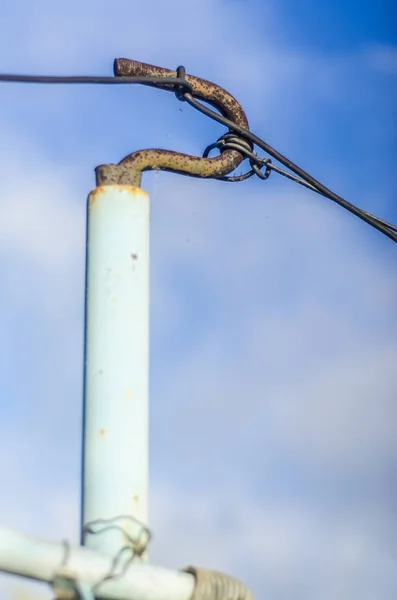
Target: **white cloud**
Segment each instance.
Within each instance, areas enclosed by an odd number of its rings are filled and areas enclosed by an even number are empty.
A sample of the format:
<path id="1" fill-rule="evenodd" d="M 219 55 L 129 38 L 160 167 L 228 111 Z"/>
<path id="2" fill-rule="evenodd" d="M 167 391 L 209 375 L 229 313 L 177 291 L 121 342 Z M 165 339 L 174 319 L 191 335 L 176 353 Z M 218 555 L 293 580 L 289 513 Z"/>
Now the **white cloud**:
<path id="1" fill-rule="evenodd" d="M 329 329 L 327 313 L 313 323 L 310 312 L 303 311 L 296 316 L 297 323 L 273 312 L 261 322 L 255 319 L 244 320 L 251 334 L 240 338 L 235 331 L 238 345 L 226 348 L 220 331 L 205 335 L 202 343 L 179 358 L 167 377 L 162 376 L 162 388 L 155 386 L 156 409 L 163 415 L 162 403 L 166 402 L 168 416 L 177 422 L 183 417 L 180 433 L 176 438 L 171 432 L 165 436 L 171 448 L 188 445 L 190 453 L 197 458 L 201 447 L 199 439 L 224 440 L 225 452 L 232 451 L 238 438 L 242 447 L 258 465 L 269 448 L 274 447 L 313 467 L 345 471 L 370 470 L 373 462 L 378 466 L 395 455 L 397 434 L 394 397 L 396 349 L 391 340 L 372 337 L 373 350 L 361 338 L 354 339 L 355 331 L 337 325 L 329 352 L 325 338 Z M 307 343 L 305 331 L 312 337 L 312 344 Z M 314 324 L 316 328 L 316 337 L 310 329 Z M 330 323 L 337 318 L 331 312 Z M 189 422 L 196 423 L 192 430 Z"/>
<path id="2" fill-rule="evenodd" d="M 156 530 L 157 534 L 153 543 L 152 557 L 174 568 L 187 562 L 227 570 L 233 569 L 233 574 L 244 578 L 258 596 L 265 593 L 288 598 L 301 598 L 300 590 L 305 588 L 305 597 L 309 599 L 319 597 L 348 599 L 359 596 L 367 600 L 374 598 L 374 590 L 382 591 L 383 578 L 393 576 L 393 557 L 385 544 L 387 523 L 379 521 L 377 515 L 366 514 L 330 515 L 326 518 L 298 504 L 280 501 L 253 503 L 237 482 L 234 488 L 222 491 L 214 490 L 191 498 L 182 487 L 172 491 L 166 485 L 154 490 L 154 503 Z M 385 592 L 381 597 L 391 598 L 390 590 Z"/>
<path id="3" fill-rule="evenodd" d="M 2 208 L 3 217 L 0 226 L 0 238 L 3 251 L 11 252 L 14 257 L 20 255 L 30 259 L 32 264 L 52 274 L 58 269 L 63 270 L 71 264 L 75 264 L 77 256 L 81 256 L 84 245 L 84 223 L 81 212 L 76 205 L 72 189 L 65 184 L 64 178 L 59 174 L 47 172 L 42 178 L 26 174 L 25 182 L 16 186 L 11 184 L 6 189 L 7 193 L 3 195 Z M 11 179 L 16 175 L 13 171 Z"/>

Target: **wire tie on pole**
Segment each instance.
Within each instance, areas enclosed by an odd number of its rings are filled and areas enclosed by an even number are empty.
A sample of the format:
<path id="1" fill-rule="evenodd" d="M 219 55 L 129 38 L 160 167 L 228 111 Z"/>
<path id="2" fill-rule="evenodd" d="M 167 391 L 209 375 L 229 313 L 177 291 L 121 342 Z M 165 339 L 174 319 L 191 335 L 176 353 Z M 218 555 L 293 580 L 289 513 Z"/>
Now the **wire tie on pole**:
<path id="1" fill-rule="evenodd" d="M 187 92 L 186 87 L 185 85 L 176 85 L 175 95 L 178 100 L 181 101 L 186 101 L 184 97 Z M 181 80 L 184 84 L 186 83 L 185 74 L 186 76 L 186 71 L 184 66 L 180 65 L 179 67 L 178 65 L 176 72 L 177 78 Z"/>

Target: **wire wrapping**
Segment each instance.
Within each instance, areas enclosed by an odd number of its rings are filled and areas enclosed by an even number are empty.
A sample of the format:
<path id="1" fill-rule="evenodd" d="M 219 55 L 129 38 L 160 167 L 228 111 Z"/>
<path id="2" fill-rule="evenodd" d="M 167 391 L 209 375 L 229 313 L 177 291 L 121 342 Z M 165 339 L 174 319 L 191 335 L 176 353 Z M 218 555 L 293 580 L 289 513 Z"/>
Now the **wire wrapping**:
<path id="1" fill-rule="evenodd" d="M 184 67 L 180 66 L 176 72 L 176 76 L 162 77 L 146 75 L 142 76 L 119 76 L 113 77 L 77 76 L 40 76 L 5 74 L 0 74 L 0 81 L 7 82 L 62 84 L 130 84 L 138 83 L 146 85 L 153 85 L 162 89 L 173 91 L 178 99 L 186 102 L 198 111 L 229 128 L 234 134 L 227 134 L 206 149 L 203 157 L 207 157 L 210 151 L 215 148 L 222 150 L 237 150 L 249 160 L 251 167 L 249 172 L 239 176 L 214 176 L 214 178 L 231 182 L 244 181 L 255 174 L 262 179 L 267 179 L 271 171 L 275 171 L 297 183 L 304 186 L 322 196 L 335 202 L 397 243 L 397 226 L 394 225 L 359 208 L 342 198 L 273 148 L 262 139 L 254 134 L 250 130 L 205 106 L 194 97 L 193 86 L 186 80 Z M 253 143 L 293 172 L 288 172 L 273 164 L 270 158 L 260 158 L 253 150 Z M 260 170 L 265 166 L 265 174 Z"/>
<path id="2" fill-rule="evenodd" d="M 148 527 L 143 524 L 134 517 L 130 515 L 121 515 L 108 519 L 98 519 L 85 525 L 83 532 L 97 535 L 109 530 L 114 529 L 120 531 L 123 535 L 127 542 L 126 546 L 121 547 L 113 558 L 111 567 L 108 573 L 94 586 L 94 590 L 107 580 L 118 578 L 125 574 L 128 568 L 132 563 L 135 558 L 140 557 L 145 553 L 152 538 L 152 534 Z M 125 526 L 125 521 L 137 524 L 140 528 L 140 534 L 139 539 L 135 539 L 127 530 Z M 124 522 L 124 526 L 117 522 Z M 123 563 L 121 559 L 126 556 Z"/>
<path id="3" fill-rule="evenodd" d="M 300 177 L 296 179 L 286 172 L 279 169 L 273 169 L 316 192 L 320 195 L 335 202 L 367 223 L 397 243 L 397 227 L 363 210 L 348 202 L 328 188 L 273 148 L 263 140 L 248 130 L 242 127 L 203 105 L 195 99 L 189 93 L 185 93 L 183 98 L 193 107 L 207 116 L 217 121 L 240 134 L 242 138 L 251 141 L 276 159 Z M 260 162 L 255 156 L 255 161 Z"/>
<path id="4" fill-rule="evenodd" d="M 253 600 L 253 597 L 249 589 L 239 581 L 221 572 L 188 566 L 181 571 L 192 574 L 195 578 L 195 588 L 193 596 L 191 600 Z"/>

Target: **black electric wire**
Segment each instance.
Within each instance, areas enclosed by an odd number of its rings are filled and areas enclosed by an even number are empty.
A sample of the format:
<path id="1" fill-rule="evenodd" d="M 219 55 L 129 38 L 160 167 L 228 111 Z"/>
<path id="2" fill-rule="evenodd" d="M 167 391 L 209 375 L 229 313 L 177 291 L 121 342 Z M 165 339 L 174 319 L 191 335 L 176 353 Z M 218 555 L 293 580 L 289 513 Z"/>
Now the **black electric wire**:
<path id="1" fill-rule="evenodd" d="M 395 226 L 390 227 L 386 222 L 351 204 L 338 195 L 333 192 L 306 172 L 269 145 L 263 140 L 248 130 L 205 106 L 194 98 L 190 93 L 185 93 L 179 98 L 187 101 L 190 105 L 200 112 L 226 126 L 230 129 L 235 131 L 255 144 L 296 174 L 309 185 L 319 194 L 335 202 L 367 223 L 397 243 L 397 235 L 392 231 L 396 231 Z"/>
<path id="2" fill-rule="evenodd" d="M 260 168 L 265 167 L 268 172 L 261 178 L 266 180 L 269 175 L 269 171 L 274 171 L 287 178 L 315 192 L 324 197 L 329 198 L 329 196 L 324 194 L 313 185 L 291 173 L 280 168 L 272 163 L 270 158 L 260 158 L 257 154 L 247 147 L 247 142 L 242 138 L 237 137 L 232 134 L 227 134 L 221 137 L 218 141 L 208 146 L 205 151 L 203 156 L 207 157 L 210 151 L 215 148 L 221 149 L 234 149 L 240 152 L 250 159 L 250 162 L 253 167 L 250 172 L 237 176 L 228 176 L 216 178 L 225 181 L 229 181 L 233 182 L 246 180 L 256 174 L 260 176 L 260 172 L 254 168 L 256 164 Z M 393 231 L 397 231 L 397 226 L 394 225 L 373 215 L 362 209 L 358 209 L 364 214 Z"/>
<path id="3" fill-rule="evenodd" d="M 248 130 L 207 107 L 192 96 L 192 87 L 184 77 L 185 69 L 181 66 L 177 71 L 177 76 L 168 78 L 145 76 L 127 76 L 107 77 L 85 76 L 40 76 L 28 75 L 0 74 L 0 82 L 40 83 L 57 84 L 159 84 L 170 91 L 174 91 L 179 100 L 186 101 L 195 109 L 239 134 L 245 139 L 251 141 L 298 176 L 298 178 L 274 165 L 267 159 L 260 159 L 255 155 L 250 158 L 251 166 L 258 165 L 266 166 L 267 172 L 262 178 L 266 178 L 271 169 L 314 191 L 320 195 L 335 202 L 373 227 L 397 243 L 397 227 L 351 204 L 335 193 L 269 145 L 263 140 Z M 251 172 L 236 178 L 229 178 L 228 181 L 236 181 L 245 179 L 251 176 Z M 254 171 L 259 175 L 258 170 Z"/>
<path id="4" fill-rule="evenodd" d="M 171 77 L 167 78 L 161 77 L 137 76 L 104 77 L 96 76 L 44 76 L 26 75 L 0 74 L 0 82 L 32 83 L 49 84 L 147 84 L 161 84 L 165 86 L 169 85 L 172 92 L 177 87 L 179 91 L 181 88 L 187 92 L 192 92 L 192 86 L 184 79 L 177 77 Z"/>

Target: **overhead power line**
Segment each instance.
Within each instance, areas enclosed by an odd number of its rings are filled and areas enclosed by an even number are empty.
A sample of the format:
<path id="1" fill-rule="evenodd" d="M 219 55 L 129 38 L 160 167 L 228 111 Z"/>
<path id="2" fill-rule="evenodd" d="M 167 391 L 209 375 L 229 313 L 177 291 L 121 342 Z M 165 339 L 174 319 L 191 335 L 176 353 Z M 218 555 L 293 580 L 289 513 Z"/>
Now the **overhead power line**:
<path id="1" fill-rule="evenodd" d="M 227 127 L 238 135 L 227 134 L 206 149 L 205 156 L 215 147 L 221 151 L 228 148 L 236 149 L 249 159 L 252 168 L 250 172 L 241 176 L 227 177 L 214 177 L 229 181 L 241 181 L 255 175 L 266 180 L 272 170 L 308 188 L 322 196 L 335 202 L 373 227 L 393 241 L 397 243 L 397 226 L 396 226 L 353 205 L 331 190 L 248 129 L 234 122 L 204 105 L 193 96 L 192 86 L 185 78 L 185 67 L 178 67 L 175 77 L 133 76 L 100 77 L 92 76 L 43 76 L 8 74 L 0 74 L 0 82 L 9 82 L 51 84 L 106 84 L 110 85 L 135 84 L 151 85 L 175 92 L 179 100 L 187 101 L 191 106 L 205 115 Z M 252 143 L 257 146 L 290 170 L 288 172 L 273 164 L 269 157 L 259 157 L 253 150 Z M 262 167 L 266 169 L 265 173 L 261 172 Z"/>

